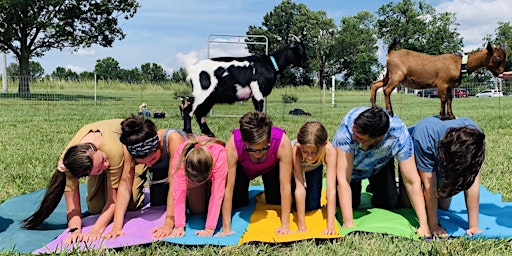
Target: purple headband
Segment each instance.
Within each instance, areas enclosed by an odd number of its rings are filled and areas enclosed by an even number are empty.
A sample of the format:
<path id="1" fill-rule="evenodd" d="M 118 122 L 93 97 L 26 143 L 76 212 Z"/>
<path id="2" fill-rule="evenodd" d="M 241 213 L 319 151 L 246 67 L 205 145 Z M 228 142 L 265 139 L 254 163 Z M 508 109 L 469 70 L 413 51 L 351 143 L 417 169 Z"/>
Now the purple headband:
<path id="1" fill-rule="evenodd" d="M 159 143 L 158 135 L 153 136 L 155 137 L 150 138 L 147 140 L 137 144 L 129 146 L 127 146 L 127 149 L 131 156 L 135 158 L 143 158 L 147 156 L 158 149 Z"/>

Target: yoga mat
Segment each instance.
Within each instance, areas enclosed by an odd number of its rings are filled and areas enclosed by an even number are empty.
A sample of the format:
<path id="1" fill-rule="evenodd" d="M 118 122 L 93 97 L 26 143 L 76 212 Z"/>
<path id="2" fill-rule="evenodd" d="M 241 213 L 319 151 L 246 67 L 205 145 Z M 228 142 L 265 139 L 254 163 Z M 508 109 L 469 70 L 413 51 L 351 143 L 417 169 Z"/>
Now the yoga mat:
<path id="1" fill-rule="evenodd" d="M 65 202 L 63 197 L 56 209 L 43 224 L 38 227 L 37 230 L 27 230 L 20 227 L 20 222 L 31 215 L 38 208 L 46 190 L 42 189 L 30 193 L 14 197 L 6 201 L 0 205 L 0 252 L 4 252 L 29 253 L 38 248 L 45 245 L 64 231 L 67 227 Z M 85 201 L 86 185 L 80 185 L 81 197 L 81 208 L 83 212 L 87 212 L 87 207 Z"/>
<path id="2" fill-rule="evenodd" d="M 494 238 L 512 238 L 512 202 L 503 202 L 501 194 L 496 194 L 491 192 L 484 187 L 480 185 L 479 227 L 483 232 L 470 237 L 475 238 L 487 239 Z M 468 218 L 463 191 L 453 197 L 451 205 L 447 211 L 438 210 L 438 218 L 439 216 L 441 226 L 444 227 L 449 235 L 454 237 L 463 236 L 467 236 L 465 231 L 468 227 Z"/>
<path id="3" fill-rule="evenodd" d="M 353 211 L 353 215 L 355 226 L 352 228 L 342 229 L 341 226 L 343 222 L 340 210 L 338 209 L 336 216 L 340 227 L 339 235 L 347 235 L 353 232 L 365 232 L 386 234 L 404 237 L 414 239 L 419 239 L 415 231 L 418 225 L 417 219 L 415 213 L 412 209 L 399 209 L 395 211 L 390 211 L 378 208 L 372 208 L 370 201 L 371 197 L 370 193 L 362 192 L 361 199 L 361 204 L 359 208 Z M 365 187 L 363 182 L 363 188 Z"/>
<path id="4" fill-rule="evenodd" d="M 340 209 L 338 208 L 336 215 L 340 229 L 340 235 L 347 235 L 354 232 L 363 232 L 387 234 L 414 239 L 419 239 L 415 231 L 418 226 L 417 218 L 413 209 L 398 209 L 395 211 L 391 211 L 373 207 L 371 203 L 371 194 L 365 191 L 365 189 L 370 182 L 365 178 L 362 182 L 361 202 L 359 208 L 353 211 L 353 216 L 355 227 L 351 228 L 341 228 L 343 223 Z"/>
<path id="5" fill-rule="evenodd" d="M 249 192 L 249 205 L 234 210 L 232 214 L 231 226 L 231 230 L 236 233 L 223 237 L 211 236 L 213 237 L 199 237 L 195 235 L 195 232 L 203 229 L 206 221 L 206 216 L 201 216 L 197 215 L 187 216 L 187 225 L 185 231 L 185 236 L 176 238 L 164 238 L 163 241 L 179 244 L 188 245 L 206 245 L 233 246 L 238 245 L 242 236 L 246 231 L 254 211 L 256 205 L 256 201 L 255 197 L 263 191 L 263 186 L 251 186 Z M 220 232 L 222 225 L 222 218 L 219 218 L 218 224 L 215 233 Z"/>
<path id="6" fill-rule="evenodd" d="M 152 231 L 155 227 L 162 226 L 165 221 L 165 206 L 161 206 L 153 207 L 147 206 L 138 211 L 127 212 L 125 216 L 125 223 L 123 227 L 125 235 L 114 239 L 101 239 L 92 243 L 80 243 L 69 246 L 64 244 L 63 240 L 68 234 L 64 231 L 55 239 L 44 246 L 34 251 L 35 254 L 44 253 L 57 253 L 79 251 L 84 251 L 89 249 L 110 248 L 119 248 L 128 246 L 148 244 L 156 240 L 152 238 Z M 206 219 L 206 215 L 191 215 L 187 216 L 187 223 L 185 236 L 177 238 L 164 238 L 163 241 L 179 244 L 188 245 L 214 245 L 233 246 L 238 244 L 241 236 L 245 231 L 255 204 L 254 197 L 262 191 L 263 187 L 251 187 L 249 194 L 251 198 L 249 205 L 234 211 L 232 219 L 232 230 L 236 232 L 232 235 L 224 237 L 199 237 L 195 235 L 195 231 L 203 229 L 205 224 Z M 99 215 L 94 215 L 83 219 L 83 234 L 90 230 L 97 219 Z M 105 234 L 112 230 L 112 224 L 109 224 L 104 233 Z M 219 220 L 216 233 L 220 230 L 221 224 L 221 218 Z M 146 198 L 149 198 L 149 194 L 146 194 Z"/>
<path id="7" fill-rule="evenodd" d="M 298 241 L 300 240 L 320 238 L 321 239 L 325 239 L 340 238 L 340 235 L 321 235 L 322 231 L 327 227 L 327 210 L 325 206 L 317 210 L 306 212 L 306 226 L 308 230 L 307 232 L 298 232 L 297 219 L 297 213 L 295 212 L 290 214 L 290 226 L 291 234 L 279 235 L 275 234 L 275 230 L 280 227 L 281 223 L 280 217 L 281 213 L 281 207 L 277 205 L 269 205 L 264 203 L 264 194 L 257 195 L 256 206 L 251 218 L 247 231 L 242 237 L 240 243 L 257 242 L 277 243 Z M 326 199 L 325 190 L 322 190 L 321 205 L 326 206 Z M 335 226 L 337 232 L 339 227 Z"/>

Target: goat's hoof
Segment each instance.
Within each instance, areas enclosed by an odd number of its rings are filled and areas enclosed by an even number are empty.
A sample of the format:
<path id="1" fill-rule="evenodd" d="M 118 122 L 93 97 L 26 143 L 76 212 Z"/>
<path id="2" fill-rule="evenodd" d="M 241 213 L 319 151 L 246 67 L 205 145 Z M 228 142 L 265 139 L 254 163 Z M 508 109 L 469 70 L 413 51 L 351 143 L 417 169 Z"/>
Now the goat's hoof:
<path id="1" fill-rule="evenodd" d="M 441 118 L 440 119 L 444 121 L 447 120 L 451 120 L 456 119 L 456 117 L 452 115 L 447 115 L 449 116 L 441 116 Z"/>
<path id="2" fill-rule="evenodd" d="M 215 135 L 212 133 L 208 133 L 207 136 L 213 138 L 215 138 Z"/>

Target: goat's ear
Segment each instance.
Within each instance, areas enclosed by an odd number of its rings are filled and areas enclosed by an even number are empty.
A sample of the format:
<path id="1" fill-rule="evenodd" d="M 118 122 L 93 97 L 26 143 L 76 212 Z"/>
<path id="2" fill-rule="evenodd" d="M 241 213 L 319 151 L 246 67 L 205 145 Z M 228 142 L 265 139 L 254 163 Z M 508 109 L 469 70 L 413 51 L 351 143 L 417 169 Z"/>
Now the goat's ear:
<path id="1" fill-rule="evenodd" d="M 493 48 L 490 42 L 489 41 L 486 47 L 487 50 L 490 55 L 492 55 L 494 50 L 493 49 Z"/>

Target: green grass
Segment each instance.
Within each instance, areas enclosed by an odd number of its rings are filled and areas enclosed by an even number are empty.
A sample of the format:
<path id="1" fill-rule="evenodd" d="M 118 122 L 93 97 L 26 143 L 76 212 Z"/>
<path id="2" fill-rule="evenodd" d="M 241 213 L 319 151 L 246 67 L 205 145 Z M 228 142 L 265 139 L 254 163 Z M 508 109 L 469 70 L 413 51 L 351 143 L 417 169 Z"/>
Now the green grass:
<path id="1" fill-rule="evenodd" d="M 179 100 L 174 98 L 174 92 L 184 90 L 184 85 L 153 86 L 149 85 L 127 85 L 116 83 L 99 83 L 95 98 L 93 85 L 56 82 L 44 82 L 31 85 L 32 98 L 18 98 L 14 93 L 0 94 L 1 123 L 0 134 L 0 172 L 3 176 L 0 180 L 0 203 L 14 196 L 34 191 L 45 187 L 65 146 L 79 128 L 88 123 L 103 119 L 124 118 L 137 111 L 140 103 L 146 102 L 150 111 L 164 111 L 168 115 L 163 119 L 153 119 L 159 128 L 173 127 L 182 128 L 183 124 L 178 111 Z M 386 236 L 385 235 L 352 235 L 340 240 L 323 242 L 305 241 L 283 245 L 251 244 L 225 248 L 209 246 L 203 247 L 185 247 L 164 243 L 156 243 L 149 246 L 132 247 L 117 251 L 111 250 L 81 253 L 81 255 L 125 254 L 130 255 L 268 255 L 397 255 L 509 255 L 512 246 L 505 240 L 468 240 L 463 238 L 444 241 L 424 242 Z M 465 99 L 455 99 L 453 105 L 455 115 L 469 117 L 476 121 L 486 133 L 487 149 L 485 162 L 481 171 L 482 183 L 491 191 L 501 193 L 507 201 L 512 201 L 512 189 L 509 185 L 512 175 L 510 164 L 512 156 L 511 143 L 512 111 L 512 97 L 492 98 L 480 98 L 470 97 Z M 303 87 L 276 88 L 268 98 L 267 111 L 276 125 L 285 128 L 290 137 L 294 138 L 299 127 L 307 120 L 318 120 L 324 123 L 331 138 L 345 113 L 353 107 L 369 105 L 369 91 L 337 91 L 334 108 L 331 104 L 330 92 L 322 92 L 315 88 Z M 418 98 L 413 94 L 399 93 L 391 97 L 395 113 L 401 117 L 407 125 L 412 125 L 423 117 L 439 114 L 439 99 Z M 253 109 L 251 101 L 239 103 L 214 106 L 213 116 L 208 116 L 208 123 L 214 133 L 223 140 L 228 140 L 232 129 L 238 126 L 238 117 Z M 295 108 L 302 108 L 313 116 L 291 116 L 286 113 Z M 290 104 L 282 104 L 283 94 L 292 94 L 298 98 L 297 102 Z M 378 95 L 378 105 L 383 106 L 383 96 Z M 197 124 L 193 121 L 193 131 L 200 132 Z M 17 92 L 12 87 L 9 92 Z M 237 117 L 217 117 L 227 115 Z"/>

